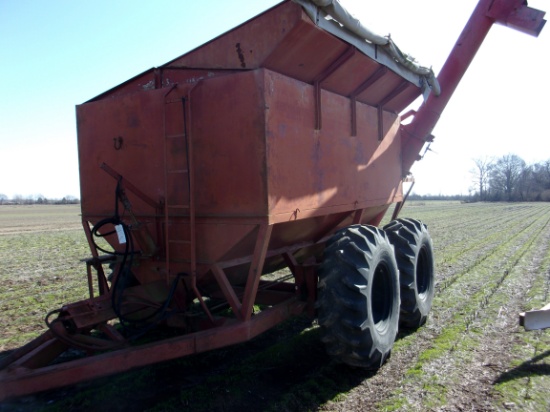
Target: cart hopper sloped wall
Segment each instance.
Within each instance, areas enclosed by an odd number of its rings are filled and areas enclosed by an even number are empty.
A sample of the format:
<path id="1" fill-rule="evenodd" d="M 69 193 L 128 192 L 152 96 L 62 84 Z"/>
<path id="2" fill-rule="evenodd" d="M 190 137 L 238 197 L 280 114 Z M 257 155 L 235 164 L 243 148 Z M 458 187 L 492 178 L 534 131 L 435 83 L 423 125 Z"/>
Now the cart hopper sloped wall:
<path id="1" fill-rule="evenodd" d="M 492 24 L 504 24 L 537 36 L 544 24 L 544 13 L 530 8 L 521 0 L 481 0 L 437 80 L 432 72 L 403 55 L 390 39 L 373 34 L 348 15 L 336 0 L 297 0 L 284 2 L 202 46 L 159 67 L 143 73 L 77 107 L 77 118 L 83 226 L 93 255 L 86 262 L 90 298 L 52 311 L 46 318 L 48 331 L 0 361 L 0 400 L 135 368 L 248 340 L 293 315 L 305 312 L 318 317 L 327 351 L 344 363 L 377 369 L 389 355 L 399 326 L 418 327 L 424 323 L 431 306 L 434 278 L 431 240 L 424 223 L 410 219 L 394 220 L 382 230 L 377 227 L 391 203 L 403 204 L 402 182 L 421 151 L 441 113 Z M 144 345 L 135 343 L 160 323 L 180 330 L 170 338 L 149 337 Z M 404 126 L 399 114 L 421 95 L 427 100 Z M 81 349 L 89 356 L 63 363 L 51 362 L 69 348 Z M 283 266 L 290 267 L 292 281 L 261 276 Z"/>

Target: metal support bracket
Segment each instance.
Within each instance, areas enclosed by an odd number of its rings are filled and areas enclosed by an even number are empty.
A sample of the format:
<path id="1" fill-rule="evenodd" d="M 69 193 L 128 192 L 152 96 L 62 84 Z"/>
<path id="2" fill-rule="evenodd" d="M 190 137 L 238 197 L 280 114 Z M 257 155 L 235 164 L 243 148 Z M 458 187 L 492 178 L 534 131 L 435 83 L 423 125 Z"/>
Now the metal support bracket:
<path id="1" fill-rule="evenodd" d="M 315 95 L 315 130 L 321 130 L 322 124 L 321 94 L 321 83 L 329 77 L 336 71 L 346 62 L 354 56 L 356 51 L 356 47 L 351 46 L 346 49 L 346 51 L 341 55 L 316 77 L 313 82 Z"/>

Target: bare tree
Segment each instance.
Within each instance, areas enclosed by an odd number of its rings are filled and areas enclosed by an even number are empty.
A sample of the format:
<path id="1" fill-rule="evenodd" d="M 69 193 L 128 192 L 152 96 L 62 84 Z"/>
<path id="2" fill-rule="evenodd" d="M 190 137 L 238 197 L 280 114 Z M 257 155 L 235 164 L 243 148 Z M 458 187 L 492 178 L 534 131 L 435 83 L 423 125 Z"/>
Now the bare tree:
<path id="1" fill-rule="evenodd" d="M 521 193 L 522 188 L 520 186 L 522 173 L 523 173 L 526 166 L 525 161 L 515 154 L 509 154 L 497 159 L 490 173 L 490 183 L 491 189 L 495 191 L 497 198 L 509 201 L 514 200 L 514 195 L 517 193 Z"/>
<path id="2" fill-rule="evenodd" d="M 487 194 L 489 182 L 490 174 L 493 167 L 493 159 L 488 157 L 479 158 L 473 159 L 475 166 L 470 172 L 472 174 L 474 186 L 476 187 L 479 194 L 479 200 L 482 201 L 487 200 Z"/>
<path id="3" fill-rule="evenodd" d="M 534 186 L 534 181 L 533 174 L 534 166 L 525 165 L 518 178 L 515 190 L 516 195 L 520 201 L 532 201 L 536 197 Z"/>
<path id="4" fill-rule="evenodd" d="M 535 200 L 541 200 L 546 201 L 550 200 L 549 196 L 550 192 L 550 160 L 548 160 L 543 162 L 533 165 L 532 176 L 534 191 L 536 192 L 536 196 Z"/>

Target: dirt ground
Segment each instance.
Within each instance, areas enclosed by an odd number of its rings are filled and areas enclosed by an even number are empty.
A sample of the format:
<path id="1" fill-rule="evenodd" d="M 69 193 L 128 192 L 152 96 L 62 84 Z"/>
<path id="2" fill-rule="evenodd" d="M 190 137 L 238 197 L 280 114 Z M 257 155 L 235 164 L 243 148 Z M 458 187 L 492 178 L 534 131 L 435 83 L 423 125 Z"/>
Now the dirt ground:
<path id="1" fill-rule="evenodd" d="M 314 411 L 546 411 L 550 410 L 550 337 L 547 331 L 525 331 L 518 324 L 518 313 L 540 307 L 550 300 L 550 206 L 536 208 L 530 205 L 501 206 L 497 209 L 455 204 L 446 207 L 422 205 L 404 211 L 427 222 L 435 244 L 437 280 L 433 308 L 427 324 L 415 331 L 401 330 L 391 356 L 377 373 L 336 364 L 327 356 L 319 339 L 319 330 L 314 320 L 302 317 L 287 322 L 247 343 L 69 387 L 7 401 L 0 405 L 0 411 L 72 410 L 77 411 L 94 411 L 99 408 L 111 411 L 170 411 L 175 410 L 212 411 Z"/>

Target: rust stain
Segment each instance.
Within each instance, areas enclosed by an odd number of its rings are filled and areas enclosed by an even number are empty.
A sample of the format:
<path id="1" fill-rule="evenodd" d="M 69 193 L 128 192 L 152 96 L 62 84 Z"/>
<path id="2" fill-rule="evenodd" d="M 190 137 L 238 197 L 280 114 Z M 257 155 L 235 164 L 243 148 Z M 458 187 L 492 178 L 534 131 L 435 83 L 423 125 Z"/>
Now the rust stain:
<path id="1" fill-rule="evenodd" d="M 246 65 L 244 55 L 240 45 L 240 43 L 236 43 L 235 47 L 236 47 L 237 54 L 240 62 L 241 62 L 241 66 L 242 68 L 246 68 Z"/>

